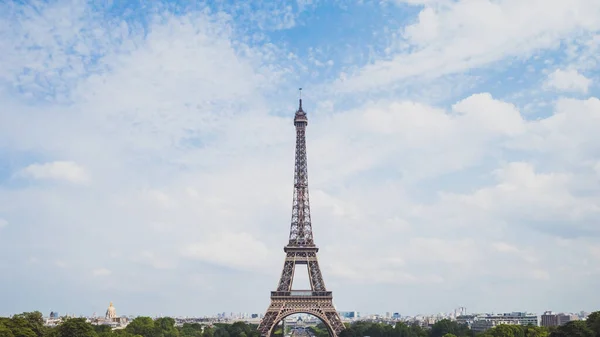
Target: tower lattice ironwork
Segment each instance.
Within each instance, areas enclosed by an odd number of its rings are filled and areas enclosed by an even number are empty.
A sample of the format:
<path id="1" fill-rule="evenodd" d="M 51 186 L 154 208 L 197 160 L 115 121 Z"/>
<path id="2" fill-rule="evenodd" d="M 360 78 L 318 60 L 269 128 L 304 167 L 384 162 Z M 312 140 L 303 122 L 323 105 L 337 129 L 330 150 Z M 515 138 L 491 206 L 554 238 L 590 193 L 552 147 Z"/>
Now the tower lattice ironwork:
<path id="1" fill-rule="evenodd" d="M 295 114 L 294 123 L 296 130 L 296 141 L 293 204 L 289 241 L 284 248 L 286 255 L 282 273 L 276 291 L 271 291 L 271 302 L 258 328 L 262 337 L 270 337 L 275 326 L 287 316 L 297 313 L 304 313 L 313 315 L 320 319 L 327 327 L 332 337 L 336 337 L 345 328 L 333 304 L 332 291 L 327 291 L 318 262 L 317 256 L 318 248 L 314 243 L 312 229 L 309 200 L 306 146 L 306 139 L 305 135 L 308 119 L 302 107 L 302 98 L 299 99 L 299 107 Z M 295 268 L 296 264 L 307 265 L 311 290 L 292 290 Z"/>

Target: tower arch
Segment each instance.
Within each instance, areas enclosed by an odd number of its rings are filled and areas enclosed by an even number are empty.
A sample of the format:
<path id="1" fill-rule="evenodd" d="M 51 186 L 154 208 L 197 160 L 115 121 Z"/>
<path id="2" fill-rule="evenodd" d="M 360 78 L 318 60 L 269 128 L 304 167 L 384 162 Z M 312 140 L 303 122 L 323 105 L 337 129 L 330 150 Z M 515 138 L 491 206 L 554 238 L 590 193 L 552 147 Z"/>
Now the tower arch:
<path id="1" fill-rule="evenodd" d="M 323 311 L 308 309 L 309 310 L 296 309 L 291 309 L 281 313 L 279 317 L 275 321 L 273 325 L 267 334 L 268 337 L 272 337 L 275 329 L 281 321 L 290 316 L 297 314 L 307 314 L 315 317 L 320 320 L 324 324 L 328 331 L 330 336 L 336 336 L 335 332 L 332 326 L 327 323 L 327 319 Z"/>

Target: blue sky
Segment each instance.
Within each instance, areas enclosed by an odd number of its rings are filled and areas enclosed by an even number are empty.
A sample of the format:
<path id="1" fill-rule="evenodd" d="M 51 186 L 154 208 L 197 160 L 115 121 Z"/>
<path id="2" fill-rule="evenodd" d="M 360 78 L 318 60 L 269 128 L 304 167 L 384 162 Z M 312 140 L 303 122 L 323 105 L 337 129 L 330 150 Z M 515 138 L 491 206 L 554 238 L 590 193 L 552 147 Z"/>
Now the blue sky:
<path id="1" fill-rule="evenodd" d="M 291 211 L 294 144 L 292 117 L 297 105 L 297 88 L 303 87 L 304 106 L 309 115 L 308 154 L 313 225 L 324 277 L 338 309 L 409 314 L 447 312 L 464 305 L 470 311 L 571 311 L 599 309 L 600 295 L 595 289 L 600 271 L 600 233 L 597 222 L 600 211 L 600 107 L 598 77 L 600 54 L 600 3 L 595 0 L 555 1 L 479 0 L 297 1 L 284 2 L 156 2 L 150 6 L 142 2 L 18 1 L 0 3 L 0 225 L 0 299 L 0 315 L 32 310 L 83 314 L 102 313 L 112 300 L 119 314 L 205 315 L 225 311 L 263 313 L 281 270 Z"/>

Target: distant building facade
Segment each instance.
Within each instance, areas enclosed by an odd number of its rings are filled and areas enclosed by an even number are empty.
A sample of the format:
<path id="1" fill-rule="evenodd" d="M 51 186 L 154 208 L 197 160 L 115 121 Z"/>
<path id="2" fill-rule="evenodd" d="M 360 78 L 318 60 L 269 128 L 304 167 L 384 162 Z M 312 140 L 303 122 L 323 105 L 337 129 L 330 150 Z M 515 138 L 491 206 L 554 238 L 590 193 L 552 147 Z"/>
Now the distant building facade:
<path id="1" fill-rule="evenodd" d="M 546 327 L 554 327 L 563 325 L 571 321 L 579 320 L 579 315 L 560 313 L 555 313 L 551 311 L 546 311 L 541 317 L 541 326 Z"/>
<path id="2" fill-rule="evenodd" d="M 351 319 L 355 319 L 359 317 L 359 313 L 356 311 L 339 311 L 338 314 L 339 314 L 341 318 Z"/>
<path id="3" fill-rule="evenodd" d="M 91 324 L 98 325 L 108 325 L 113 328 L 122 328 L 127 325 L 129 321 L 127 317 L 121 317 L 117 316 L 116 310 L 111 301 L 105 314 L 104 318 L 91 318 Z"/>
<path id="4" fill-rule="evenodd" d="M 535 326 L 539 326 L 539 318 L 537 314 L 521 312 L 513 312 L 511 313 L 496 314 L 490 315 L 491 314 L 483 315 L 466 315 L 458 316 L 456 319 L 459 324 L 466 324 L 476 333 L 485 331 L 499 325 L 505 324 L 506 325 L 517 325 L 526 326 L 530 325 Z"/>
<path id="5" fill-rule="evenodd" d="M 110 302 L 109 306 L 106 312 L 105 317 L 106 320 L 112 320 L 116 318 L 117 317 L 116 313 L 116 309 L 114 307 L 112 302 Z"/>

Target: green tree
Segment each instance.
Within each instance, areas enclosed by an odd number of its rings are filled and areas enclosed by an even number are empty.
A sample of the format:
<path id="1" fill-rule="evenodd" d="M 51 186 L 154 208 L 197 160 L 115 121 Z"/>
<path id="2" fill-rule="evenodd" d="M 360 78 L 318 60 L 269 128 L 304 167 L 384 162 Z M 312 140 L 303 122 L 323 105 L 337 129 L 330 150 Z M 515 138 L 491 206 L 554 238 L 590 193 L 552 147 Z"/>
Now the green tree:
<path id="1" fill-rule="evenodd" d="M 387 324 L 364 322 L 359 321 L 352 324 L 346 325 L 346 329 L 340 333 L 340 337 L 361 337 L 365 336 L 376 337 L 429 337 L 428 333 L 417 324 L 409 325 L 402 322 L 398 322 L 393 326 Z"/>
<path id="2" fill-rule="evenodd" d="M 452 334 L 456 336 L 467 336 L 468 329 L 464 326 L 459 325 L 456 321 L 452 321 L 448 319 L 444 319 L 437 322 L 432 326 L 430 334 L 431 337 L 441 337 L 447 334 Z"/>
<path id="3" fill-rule="evenodd" d="M 19 327 L 14 327 L 12 330 L 13 335 L 16 337 L 38 337 L 36 333 L 30 328 L 18 326 Z"/>
<path id="4" fill-rule="evenodd" d="M 446 333 L 446 334 L 442 336 L 444 337 L 457 337 L 457 336 L 451 333 Z"/>
<path id="5" fill-rule="evenodd" d="M 406 324 L 402 322 L 397 322 L 394 327 L 394 335 L 398 337 L 412 337 L 412 332 L 410 327 Z"/>
<path id="6" fill-rule="evenodd" d="M 0 323 L 10 330 L 12 335 L 16 337 L 38 337 L 36 333 L 35 333 L 27 320 L 19 315 L 16 315 L 11 318 L 1 318 Z"/>
<path id="7" fill-rule="evenodd" d="M 595 311 L 588 316 L 586 320 L 586 324 L 596 335 L 596 336 L 600 337 L 600 311 Z"/>
<path id="8" fill-rule="evenodd" d="M 20 326 L 31 329 L 37 336 L 41 337 L 45 335 L 47 329 L 44 326 L 44 321 L 42 313 L 38 311 L 34 311 L 32 312 L 24 312 L 20 314 L 13 316 L 12 320 Z"/>
<path id="9" fill-rule="evenodd" d="M 14 337 L 14 335 L 10 329 L 4 325 L 5 324 L 0 323 L 0 337 Z"/>
<path id="10" fill-rule="evenodd" d="M 71 318 L 62 322 L 57 328 L 57 337 L 99 337 L 90 323 L 86 322 L 86 318 Z"/>
<path id="11" fill-rule="evenodd" d="M 220 327 L 221 328 L 217 328 L 214 333 L 214 337 L 230 337 L 230 335 L 228 331 L 224 328 Z"/>
<path id="12" fill-rule="evenodd" d="M 524 328 L 525 336 L 526 337 L 549 337 L 550 333 L 550 332 L 547 328 L 541 327 L 532 326 L 528 326 Z"/>
<path id="13" fill-rule="evenodd" d="M 351 326 L 347 326 L 345 330 L 342 331 L 339 335 L 339 337 L 358 337 L 355 333 L 354 328 L 353 330 Z"/>
<path id="14" fill-rule="evenodd" d="M 513 325 L 501 324 L 487 331 L 485 335 L 492 337 L 524 337 L 525 333 L 523 327 L 518 325 Z"/>
<path id="15" fill-rule="evenodd" d="M 180 336 L 185 337 L 202 337 L 203 332 L 203 328 L 201 324 L 197 323 L 184 323 L 180 331 Z"/>
<path id="16" fill-rule="evenodd" d="M 585 321 L 571 321 L 559 327 L 554 331 L 550 335 L 550 337 L 595 337 L 595 333 L 589 328 Z"/>
<path id="17" fill-rule="evenodd" d="M 130 322 L 125 329 L 128 333 L 135 335 L 140 335 L 144 337 L 155 337 L 155 329 L 154 320 L 149 317 L 139 316 L 141 317 L 137 317 Z"/>
<path id="18" fill-rule="evenodd" d="M 154 321 L 154 325 L 155 329 L 154 336 L 159 337 L 179 337 L 179 331 L 175 327 L 175 320 L 170 317 L 162 317 L 164 318 L 159 318 Z"/>
<path id="19" fill-rule="evenodd" d="M 410 327 L 411 335 L 409 336 L 414 337 L 425 337 L 429 336 L 428 332 L 418 324 L 411 324 Z"/>
<path id="20" fill-rule="evenodd" d="M 111 332 L 112 330 L 111 326 L 102 324 L 98 324 L 100 325 L 92 325 L 92 326 L 97 333 Z"/>
<path id="21" fill-rule="evenodd" d="M 108 334 L 108 335 L 112 334 L 112 329 L 109 325 L 105 325 L 101 324 L 102 325 L 94 325 L 92 326 L 96 332 L 99 336 L 103 336 Z"/>
<path id="22" fill-rule="evenodd" d="M 384 337 L 385 335 L 385 329 L 383 324 L 375 323 L 368 326 L 365 333 L 367 336 L 374 337 Z M 323 336 L 316 336 L 319 337 L 325 337 Z"/>
<path id="23" fill-rule="evenodd" d="M 208 327 L 208 326 L 203 329 L 202 337 L 213 337 L 214 335 L 214 328 L 212 327 Z"/>
<path id="24" fill-rule="evenodd" d="M 244 322 L 234 322 L 233 324 L 229 325 L 227 329 L 231 337 L 247 337 L 251 335 L 253 329 L 249 325 Z"/>
<path id="25" fill-rule="evenodd" d="M 129 332 L 124 329 L 120 329 L 114 330 L 111 329 L 111 331 L 109 335 L 107 336 L 112 337 L 145 337 L 143 336 L 138 334 L 138 335 L 133 334 Z M 102 337 L 104 336 L 100 336 L 98 337 Z"/>

